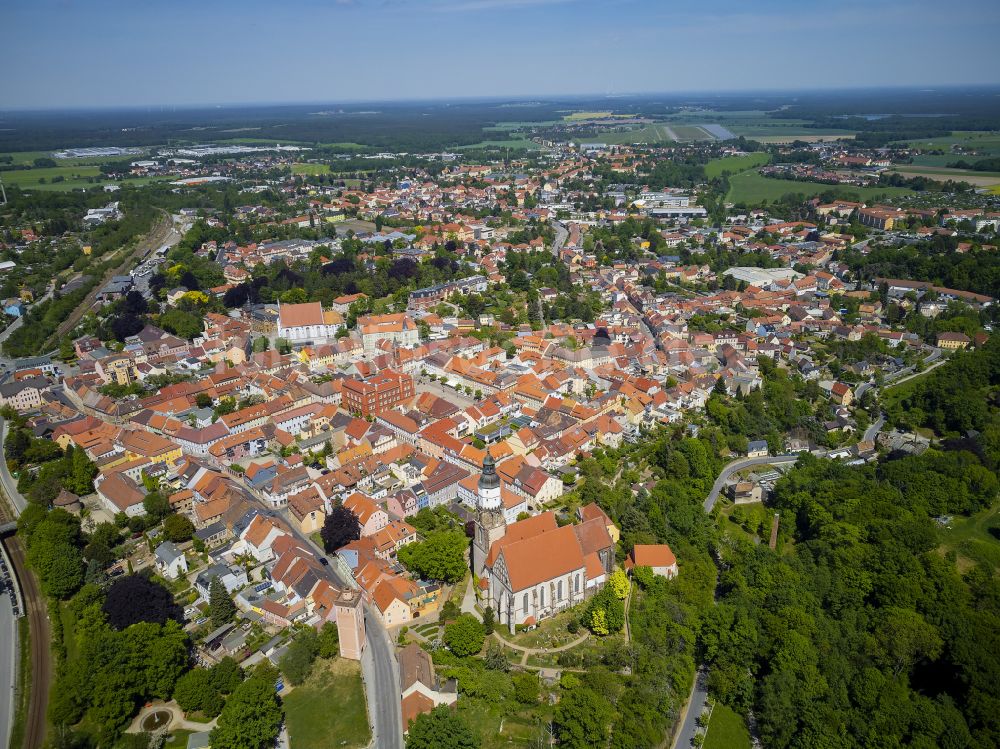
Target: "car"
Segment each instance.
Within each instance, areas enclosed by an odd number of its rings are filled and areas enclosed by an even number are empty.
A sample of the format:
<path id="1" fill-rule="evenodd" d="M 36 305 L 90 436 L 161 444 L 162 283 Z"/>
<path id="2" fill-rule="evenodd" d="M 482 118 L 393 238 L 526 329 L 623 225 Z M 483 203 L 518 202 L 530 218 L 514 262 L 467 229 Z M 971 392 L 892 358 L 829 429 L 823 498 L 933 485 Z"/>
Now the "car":
<path id="1" fill-rule="evenodd" d="M 320 557 L 319 561 L 320 561 L 321 564 L 325 566 L 329 566 L 329 560 L 325 557 Z"/>

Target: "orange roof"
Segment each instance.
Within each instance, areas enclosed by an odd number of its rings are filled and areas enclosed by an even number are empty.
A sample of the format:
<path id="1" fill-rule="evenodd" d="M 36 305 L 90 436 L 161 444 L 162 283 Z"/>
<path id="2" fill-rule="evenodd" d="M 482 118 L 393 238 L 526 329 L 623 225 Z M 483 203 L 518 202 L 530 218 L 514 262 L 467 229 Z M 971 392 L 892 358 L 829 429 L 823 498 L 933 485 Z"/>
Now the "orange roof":
<path id="1" fill-rule="evenodd" d="M 281 304 L 279 310 L 279 321 L 283 328 L 316 325 L 324 325 L 324 317 L 321 302 L 308 302 L 300 304 Z"/>
<path id="2" fill-rule="evenodd" d="M 649 545 L 637 544 L 633 548 L 630 557 L 635 566 L 664 567 L 669 567 L 676 564 L 676 557 L 668 545 L 664 544 L 653 544 Z"/>

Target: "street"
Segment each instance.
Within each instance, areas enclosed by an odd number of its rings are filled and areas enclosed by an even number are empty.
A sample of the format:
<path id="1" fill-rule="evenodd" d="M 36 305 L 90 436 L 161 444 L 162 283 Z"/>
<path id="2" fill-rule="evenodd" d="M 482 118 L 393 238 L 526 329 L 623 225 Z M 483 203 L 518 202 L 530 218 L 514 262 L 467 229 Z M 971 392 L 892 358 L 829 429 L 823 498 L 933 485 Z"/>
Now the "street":
<path id="1" fill-rule="evenodd" d="M 394 646 L 380 620 L 366 606 L 365 613 L 365 623 L 367 635 L 367 645 L 362 658 L 362 672 L 368 698 L 368 710 L 372 728 L 372 747 L 379 749 L 402 749 L 403 745 L 401 709 L 397 662 L 395 657 Z"/>

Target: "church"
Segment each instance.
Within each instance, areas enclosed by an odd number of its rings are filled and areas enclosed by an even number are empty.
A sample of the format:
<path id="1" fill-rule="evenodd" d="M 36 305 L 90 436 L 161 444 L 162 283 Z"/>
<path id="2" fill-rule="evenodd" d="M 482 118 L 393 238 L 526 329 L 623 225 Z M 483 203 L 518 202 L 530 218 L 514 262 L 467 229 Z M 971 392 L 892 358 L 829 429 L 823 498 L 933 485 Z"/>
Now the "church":
<path id="1" fill-rule="evenodd" d="M 610 520 L 598 509 L 582 523 L 560 527 L 551 511 L 510 524 L 505 521 L 501 497 L 501 484 L 492 456 L 487 453 L 478 485 L 475 530 L 472 553 L 473 571 L 478 577 L 484 604 L 493 607 L 499 623 L 507 625 L 512 633 L 517 625 L 530 626 L 584 600 L 603 586 L 614 565 L 614 542 L 609 531 Z"/>

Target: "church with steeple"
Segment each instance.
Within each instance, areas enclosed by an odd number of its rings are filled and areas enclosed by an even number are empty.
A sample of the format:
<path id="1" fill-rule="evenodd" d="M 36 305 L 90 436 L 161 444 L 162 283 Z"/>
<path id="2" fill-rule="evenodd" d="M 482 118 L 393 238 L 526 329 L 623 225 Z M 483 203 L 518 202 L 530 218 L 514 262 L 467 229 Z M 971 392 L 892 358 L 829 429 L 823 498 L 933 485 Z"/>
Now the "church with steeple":
<path id="1" fill-rule="evenodd" d="M 501 493 L 501 480 L 492 457 L 487 451 L 477 489 L 475 529 L 472 548 L 472 569 L 477 578 L 483 604 L 493 607 L 499 623 L 507 625 L 512 633 L 517 625 L 530 626 L 584 600 L 603 586 L 614 565 L 614 542 L 609 531 L 610 521 L 600 509 L 584 522 L 560 527 L 553 512 L 549 511 L 508 525 L 504 515 Z"/>
<path id="2" fill-rule="evenodd" d="M 501 482 L 496 470 L 494 459 L 487 450 L 477 490 L 475 532 L 472 551 L 473 571 L 476 576 L 483 577 L 485 563 L 493 544 L 505 535 L 507 526 L 503 510 L 501 494 Z"/>

